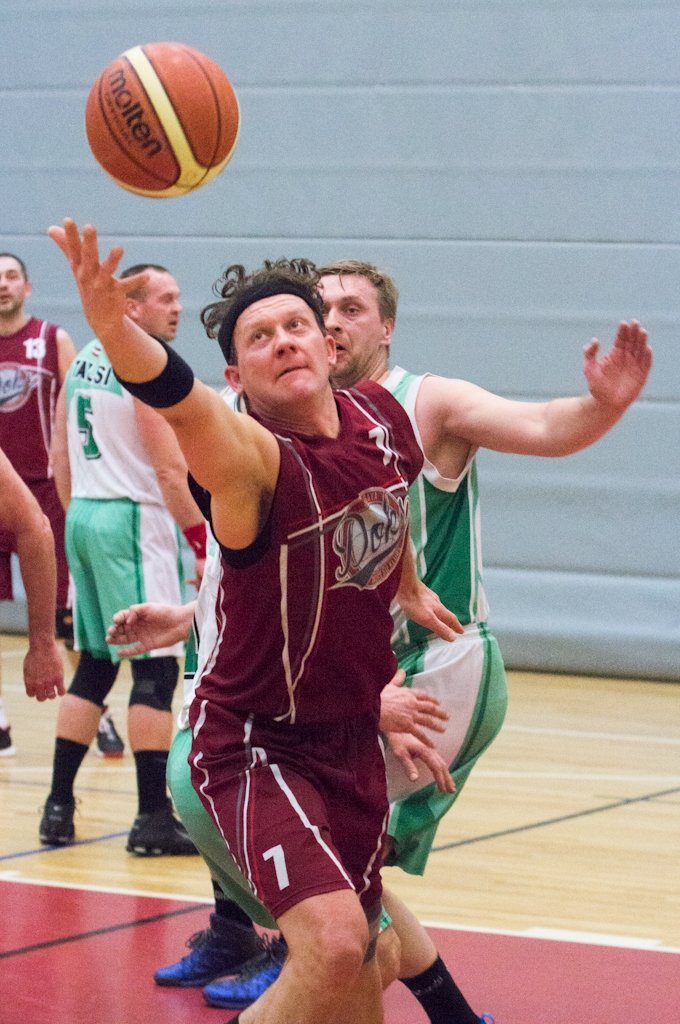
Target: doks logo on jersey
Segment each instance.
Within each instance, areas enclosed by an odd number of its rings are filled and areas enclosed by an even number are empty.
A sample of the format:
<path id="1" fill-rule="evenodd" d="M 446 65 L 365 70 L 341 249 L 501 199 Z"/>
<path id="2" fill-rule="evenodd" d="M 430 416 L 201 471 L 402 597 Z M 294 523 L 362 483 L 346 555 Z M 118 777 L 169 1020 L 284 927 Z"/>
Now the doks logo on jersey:
<path id="1" fill-rule="evenodd" d="M 53 376 L 49 371 L 13 362 L 0 363 L 0 412 L 12 412 L 19 409 L 27 403 L 33 391 L 39 389 L 43 379 L 49 379 Z"/>
<path id="2" fill-rule="evenodd" d="M 375 589 L 390 575 L 400 559 L 406 530 L 407 514 L 407 496 L 399 497 L 381 488 L 373 488 L 364 491 L 348 506 L 335 529 L 333 537 L 333 549 L 341 561 L 335 572 L 336 583 L 332 589 L 345 586 L 354 586 L 360 589 Z"/>

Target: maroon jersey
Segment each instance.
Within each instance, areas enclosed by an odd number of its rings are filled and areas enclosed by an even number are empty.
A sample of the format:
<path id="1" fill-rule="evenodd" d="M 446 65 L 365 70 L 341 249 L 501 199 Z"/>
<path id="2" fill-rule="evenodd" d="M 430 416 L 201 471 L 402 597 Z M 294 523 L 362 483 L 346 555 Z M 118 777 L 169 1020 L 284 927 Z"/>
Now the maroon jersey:
<path id="1" fill-rule="evenodd" d="M 0 446 L 20 476 L 26 481 L 46 480 L 52 476 L 49 455 L 54 409 L 59 386 L 57 336 L 57 327 L 32 316 L 21 330 L 11 335 L 0 335 Z"/>
<path id="2" fill-rule="evenodd" d="M 390 646 L 392 627 L 390 605 L 398 588 L 403 547 L 408 534 L 408 487 L 420 470 L 423 460 L 406 413 L 381 385 L 367 380 L 353 389 L 335 394 L 341 423 L 338 438 L 276 433 L 281 455 L 280 473 L 268 521 L 253 545 L 240 552 L 222 548 L 220 588 L 216 601 L 218 640 L 198 684 L 191 712 L 192 727 L 201 718 L 199 745 L 219 750 L 219 736 L 210 741 L 210 705 L 294 725 L 350 719 L 368 713 L 378 718 L 380 692 L 397 668 Z"/>

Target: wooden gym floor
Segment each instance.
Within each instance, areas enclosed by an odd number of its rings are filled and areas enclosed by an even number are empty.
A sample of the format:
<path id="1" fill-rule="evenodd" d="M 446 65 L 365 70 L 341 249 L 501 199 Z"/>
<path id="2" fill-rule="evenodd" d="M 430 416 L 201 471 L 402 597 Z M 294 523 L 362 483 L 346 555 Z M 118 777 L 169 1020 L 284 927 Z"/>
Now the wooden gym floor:
<path id="1" fill-rule="evenodd" d="M 498 1024 L 561 1024 L 676 1021 L 680 992 L 680 706 L 677 684 L 510 672 L 510 706 L 504 730 L 474 772 L 442 827 L 424 879 L 411 878 L 393 869 L 385 870 L 386 880 L 432 930 L 443 956 L 476 1010 L 494 1012 Z M 125 840 L 136 809 L 134 766 L 128 750 L 121 761 L 107 763 L 90 753 L 77 779 L 76 845 L 60 850 L 42 847 L 36 837 L 41 807 L 49 788 L 57 702 L 40 705 L 25 698 L 20 674 L 24 637 L 0 636 L 4 698 L 18 755 L 0 760 L 0 1022 L 9 1024 L 222 1024 L 230 1012 L 205 1008 L 198 990 L 158 989 L 151 980 L 154 968 L 181 957 L 187 936 L 205 926 L 211 897 L 208 876 L 199 857 L 139 859 L 126 853 Z M 386 995 L 386 1024 L 422 1024 L 426 1017 L 404 987 L 396 985 Z M 124 734 L 129 674 L 125 667 L 109 699 L 119 731 Z"/>

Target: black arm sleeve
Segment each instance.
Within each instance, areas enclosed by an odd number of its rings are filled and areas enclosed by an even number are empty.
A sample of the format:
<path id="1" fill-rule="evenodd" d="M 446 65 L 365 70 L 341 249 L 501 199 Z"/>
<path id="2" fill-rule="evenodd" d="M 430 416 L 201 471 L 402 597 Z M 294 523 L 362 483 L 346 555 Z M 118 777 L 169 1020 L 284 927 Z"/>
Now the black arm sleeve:
<path id="1" fill-rule="evenodd" d="M 155 408 L 166 408 L 177 404 L 189 394 L 193 386 L 194 375 L 190 366 L 172 347 L 161 341 L 167 355 L 167 361 L 165 367 L 157 377 L 151 380 L 143 382 L 127 382 L 115 374 L 121 385 L 131 394 L 145 404 Z"/>

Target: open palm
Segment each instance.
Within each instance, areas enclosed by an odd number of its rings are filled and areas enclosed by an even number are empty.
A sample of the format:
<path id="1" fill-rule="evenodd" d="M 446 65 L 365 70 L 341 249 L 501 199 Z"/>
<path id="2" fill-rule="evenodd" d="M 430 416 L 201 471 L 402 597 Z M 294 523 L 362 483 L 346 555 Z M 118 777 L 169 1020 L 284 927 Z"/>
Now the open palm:
<path id="1" fill-rule="evenodd" d="M 647 342 L 647 333 L 637 321 L 620 323 L 616 338 L 609 352 L 598 359 L 599 343 L 595 338 L 584 350 L 584 372 L 590 392 L 597 401 L 623 410 L 638 397 L 648 377 L 652 363 L 652 351 Z"/>

